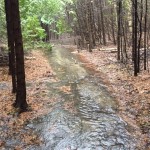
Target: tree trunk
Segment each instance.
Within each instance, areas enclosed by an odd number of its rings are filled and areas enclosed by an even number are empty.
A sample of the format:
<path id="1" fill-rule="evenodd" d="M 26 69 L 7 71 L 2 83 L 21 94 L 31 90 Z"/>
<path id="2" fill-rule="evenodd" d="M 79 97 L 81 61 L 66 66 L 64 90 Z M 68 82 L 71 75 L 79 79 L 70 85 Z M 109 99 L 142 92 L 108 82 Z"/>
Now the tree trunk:
<path id="1" fill-rule="evenodd" d="M 103 44 L 106 45 L 106 38 L 105 31 L 104 20 L 104 16 L 102 8 L 103 8 L 102 3 L 102 1 L 100 0 L 100 7 L 101 21 L 102 30 L 103 38 Z"/>
<path id="2" fill-rule="evenodd" d="M 121 49 L 120 51 L 121 47 L 121 39 L 120 41 L 121 37 L 121 19 L 122 15 L 121 17 L 122 7 L 122 0 L 118 0 L 117 5 L 117 12 L 118 26 L 118 30 L 117 43 L 117 48 L 118 54 L 117 55 L 117 59 L 120 60 L 120 55 Z"/>
<path id="3" fill-rule="evenodd" d="M 17 89 L 16 100 L 14 104 L 14 105 L 16 108 L 20 108 L 23 112 L 24 111 L 26 110 L 28 105 L 27 106 L 26 95 L 26 87 L 25 76 L 24 59 L 23 45 L 22 36 L 20 20 L 19 5 L 19 1 L 17 0 L 11 0 L 11 3 L 13 10 L 12 14 L 14 26 L 14 36 L 15 46 L 16 62 L 16 68 L 17 84 Z"/>
<path id="4" fill-rule="evenodd" d="M 5 10 L 6 14 L 7 30 L 8 43 L 9 53 L 9 71 L 12 76 L 12 93 L 16 93 L 16 68 L 15 56 L 14 41 L 13 26 L 13 21 L 11 16 L 12 14 L 12 10 L 13 12 L 12 8 L 11 3 L 9 0 L 5 0 Z"/>
<path id="5" fill-rule="evenodd" d="M 88 45 L 89 43 L 88 48 L 89 52 L 92 52 L 92 50 L 94 47 L 93 42 L 92 29 L 92 25 L 91 21 L 92 23 L 91 9 L 91 3 L 89 0 L 87 3 L 87 22 L 86 20 L 87 24 L 88 33 L 89 37 L 88 35 L 88 43 L 89 41 Z"/>
<path id="6" fill-rule="evenodd" d="M 139 33 L 138 46 L 138 55 L 137 53 L 138 57 L 137 60 L 138 58 L 137 70 L 139 74 L 140 70 L 140 52 L 142 37 L 142 28 L 143 14 L 143 0 L 141 0 L 140 14 L 139 27 Z"/>
<path id="7" fill-rule="evenodd" d="M 111 21 L 112 34 L 113 40 L 114 45 L 116 45 L 116 41 L 115 32 L 114 25 L 115 27 L 114 14 L 114 6 L 112 6 L 111 11 L 112 16 Z"/>
<path id="8" fill-rule="evenodd" d="M 138 24 L 138 11 L 137 13 L 138 8 L 137 4 L 137 0 L 134 0 L 134 18 L 135 22 L 134 29 L 134 76 L 137 76 L 138 70 L 138 60 L 137 45 L 137 36 L 138 26 L 137 28 Z"/>
<path id="9" fill-rule="evenodd" d="M 148 4 L 147 0 L 145 0 L 145 18 L 144 31 L 144 70 L 148 69 L 147 68 L 146 66 L 147 58 L 147 16 L 148 8 Z"/>

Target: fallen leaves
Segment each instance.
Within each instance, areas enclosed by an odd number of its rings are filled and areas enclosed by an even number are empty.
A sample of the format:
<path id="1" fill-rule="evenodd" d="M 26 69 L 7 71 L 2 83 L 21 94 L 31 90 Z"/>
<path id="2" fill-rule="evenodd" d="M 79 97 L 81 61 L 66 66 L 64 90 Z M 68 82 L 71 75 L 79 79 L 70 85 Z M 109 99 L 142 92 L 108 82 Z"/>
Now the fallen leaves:
<path id="1" fill-rule="evenodd" d="M 4 146 L 5 144 L 5 142 L 4 141 L 0 141 L 0 147 Z"/>
<path id="2" fill-rule="evenodd" d="M 30 135 L 32 134 L 22 134 L 22 135 L 21 139 L 22 137 L 23 141 L 24 142 L 28 145 L 32 145 L 34 142 L 34 144 L 38 144 L 38 145 L 42 143 L 42 142 L 38 137 L 38 136 L 34 134 Z"/>
<path id="3" fill-rule="evenodd" d="M 70 94 L 71 92 L 71 87 L 69 86 L 61 86 L 63 87 L 59 87 L 59 90 L 64 92 L 65 93 Z"/>
<path id="4" fill-rule="evenodd" d="M 8 74 L 8 67 L 1 67 L 0 70 L 0 79 L 1 83 L 3 81 L 10 81 L 11 79 L 11 78 Z"/>
<path id="5" fill-rule="evenodd" d="M 8 138 L 13 139 L 19 141 L 20 139 L 20 145 L 17 145 L 13 148 L 16 150 L 22 150 L 24 145 L 40 144 L 42 142 L 41 141 L 36 134 L 31 131 L 23 131 L 24 127 L 28 122 L 28 121 L 38 117 L 42 115 L 46 114 L 51 111 L 50 106 L 48 109 L 47 105 L 50 103 L 55 103 L 56 99 L 54 100 L 53 98 L 49 98 L 48 93 L 49 93 L 47 85 L 46 86 L 47 81 L 55 82 L 56 80 L 53 72 L 49 64 L 48 60 L 46 60 L 44 54 L 40 51 L 33 51 L 30 55 L 32 56 L 27 57 L 25 63 L 26 76 L 27 88 L 27 101 L 29 105 L 30 109 L 29 108 L 30 111 L 23 113 L 18 116 L 18 114 L 14 108 L 13 109 L 12 105 L 15 100 L 15 96 L 11 92 L 11 78 L 8 74 L 8 68 L 6 67 L 0 68 L 0 122 L 0 147 L 5 147 L 5 142 Z"/>
<path id="6" fill-rule="evenodd" d="M 27 59 L 25 64 L 26 70 L 26 79 L 27 81 L 31 81 L 37 79 L 45 77 L 49 77 L 53 76 L 53 72 L 49 64 L 48 60 L 45 59 L 44 57 L 45 57 L 43 53 L 40 51 L 36 51 L 38 50 L 34 51 L 33 50 L 32 54 L 30 54 L 31 56 L 27 58 L 35 58 L 33 59 Z"/>

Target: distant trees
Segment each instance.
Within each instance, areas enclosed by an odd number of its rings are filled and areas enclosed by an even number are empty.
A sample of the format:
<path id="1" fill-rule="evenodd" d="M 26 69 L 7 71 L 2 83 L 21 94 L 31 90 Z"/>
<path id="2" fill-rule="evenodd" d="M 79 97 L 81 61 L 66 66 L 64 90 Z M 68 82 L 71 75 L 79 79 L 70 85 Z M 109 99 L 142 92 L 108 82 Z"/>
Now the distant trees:
<path id="1" fill-rule="evenodd" d="M 112 44 L 117 45 L 117 59 L 126 65 L 132 63 L 133 65 L 134 75 L 137 76 L 141 69 L 146 70 L 148 65 L 148 52 L 150 29 L 149 31 L 150 23 L 150 17 L 149 13 L 150 3 L 146 0 L 92 0 L 94 1 L 88 0 L 78 0 L 74 5 L 74 10 L 76 13 L 77 23 L 77 27 L 75 31 L 77 35 L 81 37 L 81 47 L 89 48 L 90 52 L 97 45 L 107 45 Z"/>
<path id="2" fill-rule="evenodd" d="M 69 11 L 68 13 L 64 13 L 68 11 L 67 10 L 66 6 L 73 2 L 71 1 L 73 0 L 35 0 L 37 1 L 29 0 L 20 0 L 20 8 L 22 20 L 22 25 L 24 41 L 30 43 L 31 39 L 33 41 L 38 41 L 42 40 L 46 42 L 50 41 L 52 39 L 57 39 L 59 36 L 60 35 L 65 32 L 68 32 L 70 29 L 67 23 L 66 18 L 69 17 Z"/>
<path id="3" fill-rule="evenodd" d="M 14 94 L 16 91 L 16 99 L 13 107 L 20 108 L 21 111 L 25 111 L 27 109 L 26 92 L 25 74 L 24 61 L 24 57 L 23 46 L 21 29 L 20 18 L 19 8 L 19 4 L 18 0 L 5 0 L 6 19 L 7 23 L 7 27 L 8 43 L 10 58 L 10 67 L 10 72 L 12 76 L 13 90 Z"/>
<path id="4" fill-rule="evenodd" d="M 147 68 L 147 61 L 148 57 L 147 56 L 147 52 L 149 44 L 148 42 L 149 40 L 148 32 L 149 32 L 147 27 L 148 23 L 148 18 L 149 20 L 148 13 L 148 1 L 146 0 L 132 0 L 132 35 L 132 59 L 134 63 L 134 75 L 137 76 L 141 69 L 141 66 L 145 71 Z"/>
<path id="5" fill-rule="evenodd" d="M 116 44 L 116 32 L 117 34 L 116 25 L 117 27 L 116 20 L 116 12 L 114 11 L 115 6 L 113 2 L 108 3 L 107 1 L 103 0 L 92 0 L 94 1 L 88 0 L 77 0 L 77 2 L 73 5 L 75 5 L 75 9 L 77 20 L 77 25 L 78 27 L 75 32 L 77 32 L 77 33 L 80 37 L 81 35 L 82 47 L 89 47 L 93 48 L 97 45 L 95 44 L 106 45 L 107 45 L 108 41 L 113 41 L 114 44 Z M 91 38 L 92 36 L 92 40 Z"/>

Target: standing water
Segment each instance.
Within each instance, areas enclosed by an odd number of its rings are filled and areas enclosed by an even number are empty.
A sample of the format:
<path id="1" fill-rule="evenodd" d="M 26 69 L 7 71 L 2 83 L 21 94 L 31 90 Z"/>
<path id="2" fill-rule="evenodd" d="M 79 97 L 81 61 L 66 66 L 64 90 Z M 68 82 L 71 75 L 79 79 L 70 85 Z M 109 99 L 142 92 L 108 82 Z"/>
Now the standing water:
<path id="1" fill-rule="evenodd" d="M 110 95 L 102 81 L 97 77 L 89 70 L 85 67 L 83 63 L 79 60 L 77 56 L 70 51 L 64 48 L 56 47 L 48 54 L 48 58 L 53 69 L 54 70 L 59 81 L 54 83 L 48 83 L 50 97 L 61 99 L 56 103 L 51 112 L 45 116 L 35 119 L 32 123 L 28 124 L 28 128 L 31 128 L 35 130 L 43 141 L 42 145 L 38 147 L 31 147 L 27 149 L 36 150 L 136 150 L 136 141 L 132 135 L 127 129 L 127 124 L 118 116 L 117 111 L 117 104 L 114 98 Z M 70 111 L 64 108 L 64 104 L 68 102 L 72 103 L 74 108 L 77 111 Z M 59 90 L 61 86 L 68 86 L 72 89 L 70 93 L 65 93 Z"/>

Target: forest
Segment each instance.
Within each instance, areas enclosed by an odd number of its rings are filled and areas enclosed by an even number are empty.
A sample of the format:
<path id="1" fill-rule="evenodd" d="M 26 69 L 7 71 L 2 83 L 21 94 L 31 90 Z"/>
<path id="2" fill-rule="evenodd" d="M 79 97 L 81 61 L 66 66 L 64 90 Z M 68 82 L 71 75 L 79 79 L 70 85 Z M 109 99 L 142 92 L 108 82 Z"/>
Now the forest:
<path id="1" fill-rule="evenodd" d="M 150 58 L 150 1 L 146 0 L 10 0 L 0 0 L 0 149 L 5 150 L 106 150 L 150 150 Z"/>

